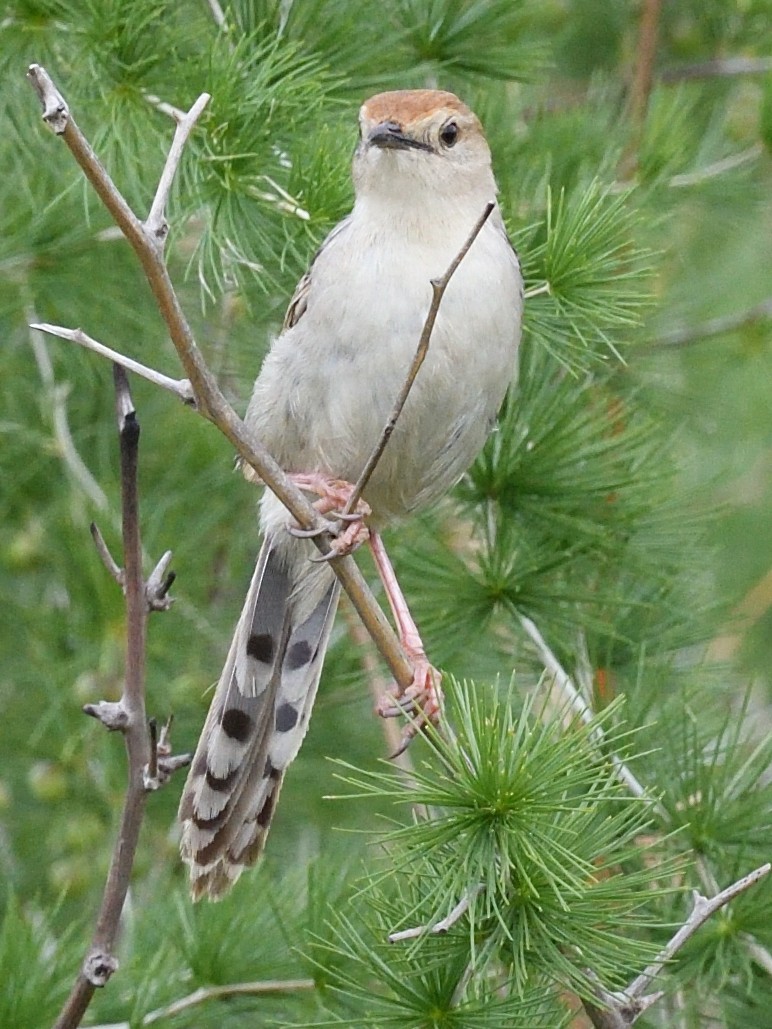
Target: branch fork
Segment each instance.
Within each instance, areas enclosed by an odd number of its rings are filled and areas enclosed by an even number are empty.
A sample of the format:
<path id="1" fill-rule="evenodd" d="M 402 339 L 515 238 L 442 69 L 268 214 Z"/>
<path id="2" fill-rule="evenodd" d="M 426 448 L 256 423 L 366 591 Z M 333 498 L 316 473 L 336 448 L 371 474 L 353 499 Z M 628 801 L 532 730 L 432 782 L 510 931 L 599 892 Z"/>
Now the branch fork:
<path id="1" fill-rule="evenodd" d="M 645 992 L 659 975 L 664 967 L 709 918 L 733 899 L 768 875 L 772 867 L 768 862 L 751 872 L 711 898 L 707 898 L 694 890 L 692 894 L 692 910 L 686 921 L 673 936 L 650 966 L 645 969 L 623 992 L 607 992 L 592 971 L 588 973 L 597 984 L 596 991 L 598 1006 L 586 1001 L 584 1007 L 595 1029 L 629 1029 L 643 1013 L 664 995 L 664 990 L 649 994 Z"/>

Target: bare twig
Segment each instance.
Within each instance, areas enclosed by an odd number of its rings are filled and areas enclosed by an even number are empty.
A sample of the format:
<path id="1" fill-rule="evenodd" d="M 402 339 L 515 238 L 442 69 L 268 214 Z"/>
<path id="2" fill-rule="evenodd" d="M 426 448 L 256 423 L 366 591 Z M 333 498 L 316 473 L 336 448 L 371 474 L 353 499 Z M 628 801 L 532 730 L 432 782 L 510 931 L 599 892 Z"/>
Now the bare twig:
<path id="1" fill-rule="evenodd" d="M 740 938 L 753 961 L 772 975 L 772 955 L 755 937 L 748 933 L 743 933 Z M 718 890 L 718 883 L 712 870 L 703 854 L 698 854 L 695 861 L 695 867 L 703 890 L 715 894 Z"/>
<path id="2" fill-rule="evenodd" d="M 107 497 L 93 476 L 78 452 L 71 434 L 67 417 L 67 399 L 71 386 L 67 383 L 57 384 L 45 340 L 35 325 L 30 325 L 30 341 L 40 377 L 51 411 L 52 425 L 58 452 L 73 478 L 93 504 L 100 510 L 105 510 L 108 505 Z M 35 320 L 32 312 L 28 311 L 28 321 Z"/>
<path id="3" fill-rule="evenodd" d="M 223 30 L 227 30 L 227 21 L 223 10 L 218 0 L 207 0 L 209 6 L 214 19 L 219 28 Z"/>
<path id="4" fill-rule="evenodd" d="M 353 512 L 392 435 L 416 378 L 428 352 L 431 337 L 443 297 L 453 275 L 467 254 L 494 209 L 494 204 L 489 202 L 484 209 L 463 245 L 444 274 L 438 279 L 431 280 L 432 299 L 422 331 L 414 358 L 390 416 L 375 447 L 372 452 L 357 482 L 344 510 L 344 515 Z"/>
<path id="5" fill-rule="evenodd" d="M 123 588 L 124 584 L 124 578 L 122 570 L 115 561 L 110 552 L 100 530 L 93 521 L 90 525 L 90 530 L 97 552 L 101 559 L 105 567 L 113 579 Z"/>
<path id="6" fill-rule="evenodd" d="M 599 1007 L 585 1002 L 585 1010 L 596 1029 L 629 1029 L 644 1011 L 663 996 L 662 991 L 645 996 L 645 992 L 659 975 L 664 967 L 709 918 L 733 899 L 765 877 L 772 867 L 768 862 L 709 899 L 694 891 L 692 910 L 688 918 L 646 970 L 634 979 L 626 990 L 612 993 L 604 990 L 598 983 L 597 991 Z"/>
<path id="7" fill-rule="evenodd" d="M 570 707 L 581 719 L 585 724 L 591 724 L 594 717 L 591 709 L 544 639 L 534 622 L 524 615 L 520 615 L 519 620 L 525 631 L 535 646 L 537 651 L 555 686 L 567 701 Z M 619 779 L 633 795 L 647 802 L 662 821 L 669 822 L 669 816 L 666 810 L 646 789 L 638 780 L 632 771 L 618 756 L 611 754 L 609 758 Z M 599 745 L 603 745 L 605 737 L 600 726 L 595 726 L 592 730 L 592 738 Z"/>
<path id="8" fill-rule="evenodd" d="M 263 482 L 277 495 L 301 528 L 322 530 L 312 541 L 323 554 L 330 548 L 329 522 L 321 516 L 245 425 L 224 397 L 202 356 L 181 307 L 157 243 L 123 198 L 72 117 L 63 98 L 44 69 L 34 63 L 28 70 L 28 76 L 41 101 L 45 119 L 63 139 L 81 168 L 137 255 L 186 373 L 197 410 L 216 425 Z M 414 671 L 396 636 L 351 557 L 342 557 L 332 561 L 333 569 L 399 685 L 406 689 L 412 681 Z"/>
<path id="9" fill-rule="evenodd" d="M 168 610 L 174 600 L 167 595 L 176 577 L 175 572 L 168 572 L 168 568 L 172 558 L 172 551 L 166 551 L 158 562 L 148 578 L 145 585 L 146 596 L 150 609 L 162 611 Z"/>
<path id="10" fill-rule="evenodd" d="M 690 172 L 682 173 L 672 176 L 667 184 L 672 188 L 686 188 L 699 185 L 760 159 L 765 155 L 765 146 L 760 143 L 755 143 L 741 152 L 726 157 Z"/>
<path id="11" fill-rule="evenodd" d="M 55 1024 L 55 1029 L 75 1029 L 80 1023 L 96 988 L 104 986 L 118 966 L 114 948 L 129 883 L 148 791 L 164 783 L 173 770 L 189 762 L 189 756 L 171 757 L 167 724 L 159 742 L 147 732 L 144 683 L 145 645 L 147 615 L 153 608 L 142 574 L 142 552 L 139 523 L 138 470 L 139 428 L 124 369 L 114 365 L 117 419 L 120 445 L 122 524 L 124 568 L 118 568 L 96 526 L 92 525 L 91 530 L 98 551 L 110 574 L 121 586 L 126 599 L 126 651 L 124 687 L 120 701 L 85 705 L 83 711 L 100 721 L 106 729 L 124 733 L 128 763 L 128 782 L 121 820 L 92 941 L 81 970 Z M 166 569 L 170 555 L 163 556 L 154 574 Z"/>
<path id="12" fill-rule="evenodd" d="M 449 931 L 467 911 L 473 898 L 479 894 L 484 888 L 480 883 L 465 894 L 445 918 L 429 926 L 420 926 L 394 932 L 387 935 L 390 943 L 400 942 L 410 939 L 414 939 L 427 934 L 443 934 Z"/>
<path id="13" fill-rule="evenodd" d="M 379 702 L 390 684 L 382 675 L 373 647 L 372 641 L 361 622 L 349 604 L 343 604 L 342 611 L 347 630 L 356 647 L 364 675 L 370 691 L 374 706 Z M 400 744 L 402 733 L 398 723 L 393 719 L 379 719 L 385 736 L 387 752 L 394 755 Z M 395 759 L 395 763 L 406 772 L 411 773 L 413 768 L 409 752 L 405 751 Z"/>
<path id="14" fill-rule="evenodd" d="M 172 393 L 184 403 L 190 405 L 195 405 L 195 400 L 189 380 L 175 380 L 140 363 L 108 347 L 89 336 L 80 329 L 70 329 L 45 323 L 32 323 L 29 328 L 76 343 L 100 355 Z"/>
<path id="15" fill-rule="evenodd" d="M 162 248 L 168 234 L 168 224 L 166 218 L 166 208 L 175 175 L 187 140 L 195 124 L 207 103 L 211 98 L 209 94 L 203 93 L 190 110 L 177 118 L 177 126 L 172 144 L 169 150 L 153 202 L 145 226 L 147 230 L 157 241 L 158 245 Z"/>
<path id="16" fill-rule="evenodd" d="M 710 899 L 694 891 L 693 896 L 693 909 L 687 921 L 672 938 L 654 962 L 640 975 L 632 983 L 626 992 L 633 997 L 639 996 L 659 974 L 663 967 L 677 952 L 712 915 L 740 894 L 764 878 L 772 868 L 771 863 L 766 863 L 745 876 Z"/>
<path id="17" fill-rule="evenodd" d="M 315 985 L 314 979 L 296 979 L 292 980 L 272 980 L 237 983 L 199 988 L 190 994 L 166 1006 L 148 1013 L 142 1020 L 142 1025 L 150 1025 L 156 1022 L 170 1018 L 190 1008 L 215 999 L 223 999 L 236 996 L 256 996 L 269 994 L 295 992 L 313 989 Z"/>

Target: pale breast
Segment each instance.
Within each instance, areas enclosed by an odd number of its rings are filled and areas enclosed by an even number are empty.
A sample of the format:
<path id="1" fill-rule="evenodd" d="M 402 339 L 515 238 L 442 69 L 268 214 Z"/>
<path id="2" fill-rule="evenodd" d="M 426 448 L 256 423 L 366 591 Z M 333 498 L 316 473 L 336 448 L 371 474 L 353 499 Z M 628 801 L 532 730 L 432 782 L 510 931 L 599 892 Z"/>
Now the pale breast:
<path id="1" fill-rule="evenodd" d="M 317 471 L 355 481 L 382 432 L 414 356 L 432 296 L 430 280 L 442 274 L 460 247 L 457 238 L 406 243 L 404 235 L 387 226 L 375 239 L 371 223 L 363 230 L 353 218 L 323 249 L 313 267 L 304 313 L 297 323 L 276 340 L 257 381 L 247 418 L 287 471 Z M 459 478 L 481 447 L 515 371 L 522 302 L 518 263 L 498 221 L 487 224 L 453 277 L 443 300 L 425 360 L 388 446 L 366 493 L 377 521 L 388 521 L 433 501 Z"/>

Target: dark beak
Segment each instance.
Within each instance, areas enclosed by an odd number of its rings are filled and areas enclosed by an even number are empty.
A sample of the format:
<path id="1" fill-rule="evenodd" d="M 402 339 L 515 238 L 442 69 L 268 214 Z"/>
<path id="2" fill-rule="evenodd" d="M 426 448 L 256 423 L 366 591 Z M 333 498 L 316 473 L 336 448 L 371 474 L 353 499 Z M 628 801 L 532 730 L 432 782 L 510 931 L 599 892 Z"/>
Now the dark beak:
<path id="1" fill-rule="evenodd" d="M 369 133 L 367 137 L 367 144 L 383 149 L 413 149 L 427 151 L 432 149 L 428 144 L 414 139 L 404 134 L 400 125 L 394 122 L 384 122 L 375 126 Z"/>

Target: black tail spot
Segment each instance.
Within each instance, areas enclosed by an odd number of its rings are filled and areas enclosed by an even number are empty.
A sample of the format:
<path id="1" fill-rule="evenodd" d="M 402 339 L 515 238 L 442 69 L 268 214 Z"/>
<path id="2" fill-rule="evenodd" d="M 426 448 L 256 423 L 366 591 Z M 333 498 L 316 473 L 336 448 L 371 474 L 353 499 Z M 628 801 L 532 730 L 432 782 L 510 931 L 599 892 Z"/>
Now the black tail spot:
<path id="1" fill-rule="evenodd" d="M 216 777 L 211 771 L 207 771 L 206 776 L 206 783 L 209 788 L 216 792 L 225 792 L 230 788 L 237 775 L 238 769 L 234 769 L 223 778 Z"/>
<path id="2" fill-rule="evenodd" d="M 227 736 L 240 742 L 244 742 L 249 736 L 252 726 L 252 719 L 242 710 L 236 708 L 232 708 L 225 711 L 222 720 L 222 727 Z"/>
<path id="3" fill-rule="evenodd" d="M 314 655 L 308 642 L 304 640 L 300 640 L 295 643 L 288 649 L 285 661 L 286 666 L 288 670 L 295 670 L 309 663 Z"/>
<path id="4" fill-rule="evenodd" d="M 275 727 L 277 732 L 286 732 L 292 729 L 296 725 L 298 718 L 298 711 L 289 703 L 284 703 L 277 709 L 275 719 Z"/>
<path id="5" fill-rule="evenodd" d="M 258 661 L 268 664 L 272 661 L 274 650 L 274 644 L 273 637 L 268 633 L 258 634 L 253 634 L 248 637 L 246 648 L 247 655 Z"/>

